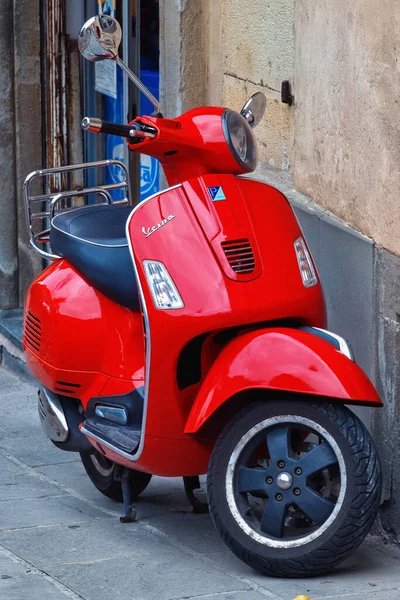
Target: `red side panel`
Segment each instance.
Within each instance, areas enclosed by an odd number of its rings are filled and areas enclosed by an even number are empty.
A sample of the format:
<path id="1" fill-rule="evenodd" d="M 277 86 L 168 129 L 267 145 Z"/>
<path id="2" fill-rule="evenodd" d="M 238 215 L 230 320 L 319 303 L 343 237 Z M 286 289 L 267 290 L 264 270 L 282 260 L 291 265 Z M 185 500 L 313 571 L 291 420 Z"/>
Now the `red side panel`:
<path id="1" fill-rule="evenodd" d="M 140 314 L 118 305 L 105 297 L 87 283 L 71 265 L 63 260 L 48 267 L 31 285 L 26 299 L 25 308 L 24 346 L 28 365 L 35 376 L 47 387 L 55 392 L 80 398 L 84 404 L 93 396 L 100 395 L 108 380 L 107 393 L 113 388 L 122 390 L 113 393 L 126 393 L 127 381 L 132 389 L 134 380 L 143 385 L 144 373 L 144 350 L 142 318 Z M 113 380 L 122 384 L 113 384 Z"/>
<path id="2" fill-rule="evenodd" d="M 341 400 L 345 403 L 355 403 L 377 406 L 383 405 L 374 387 L 360 367 L 326 341 L 309 333 L 294 329 L 279 328 L 260 330 L 243 334 L 228 344 L 217 358 L 206 378 L 193 406 L 185 428 L 185 433 L 196 433 L 208 419 L 225 401 L 243 390 L 256 388 L 288 391 L 302 394 L 324 396 Z"/>

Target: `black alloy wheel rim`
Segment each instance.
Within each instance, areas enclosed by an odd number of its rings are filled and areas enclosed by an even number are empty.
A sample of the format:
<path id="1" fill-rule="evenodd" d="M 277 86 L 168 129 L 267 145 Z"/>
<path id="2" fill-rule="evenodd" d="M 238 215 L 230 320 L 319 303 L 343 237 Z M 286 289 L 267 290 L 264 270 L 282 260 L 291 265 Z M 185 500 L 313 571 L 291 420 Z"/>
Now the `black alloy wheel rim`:
<path id="1" fill-rule="evenodd" d="M 301 545 L 301 540 L 318 535 L 318 530 L 326 524 L 332 516 L 339 501 L 344 501 L 341 492 L 341 471 L 339 463 L 337 443 L 335 450 L 323 434 L 315 428 L 309 420 L 308 424 L 288 422 L 274 425 L 258 432 L 245 443 L 237 459 L 233 474 L 233 489 L 234 500 L 242 521 L 246 522 L 248 534 L 251 529 L 258 537 L 277 541 L 279 545 Z"/>

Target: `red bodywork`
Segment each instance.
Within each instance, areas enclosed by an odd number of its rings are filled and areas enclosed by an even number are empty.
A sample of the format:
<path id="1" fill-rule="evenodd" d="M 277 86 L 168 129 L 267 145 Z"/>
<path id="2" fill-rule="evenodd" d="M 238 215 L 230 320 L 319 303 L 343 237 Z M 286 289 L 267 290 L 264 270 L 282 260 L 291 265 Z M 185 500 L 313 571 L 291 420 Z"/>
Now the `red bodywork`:
<path id="1" fill-rule="evenodd" d="M 373 386 L 361 368 L 323 339 L 302 330 L 285 328 L 271 328 L 244 333 L 239 336 L 223 349 L 215 361 L 195 401 L 185 427 L 185 433 L 192 434 L 197 433 L 222 404 L 240 392 L 257 389 L 284 391 L 299 394 L 322 396 L 343 401 L 350 404 L 358 401 L 374 406 L 380 406 L 381 402 Z"/>
<path id="2" fill-rule="evenodd" d="M 136 387 L 143 386 L 144 374 L 144 346 L 142 320 L 141 315 L 116 304 L 91 287 L 67 261 L 61 260 L 50 266 L 38 276 L 29 289 L 25 305 L 24 347 L 27 364 L 37 379 L 54 392 L 79 398 L 85 407 L 92 396 L 124 394 Z"/>
<path id="3" fill-rule="evenodd" d="M 205 472 L 216 438 L 203 436 L 201 428 L 222 404 L 241 391 L 260 388 L 329 397 L 344 402 L 379 405 L 380 401 L 372 385 L 358 366 L 325 340 L 294 328 L 297 324 L 324 328 L 326 322 L 324 302 L 320 283 L 308 288 L 303 285 L 293 243 L 302 234 L 290 205 L 280 192 L 256 181 L 235 176 L 244 172 L 232 155 L 225 141 L 221 123 L 222 108 L 193 110 L 174 121 L 152 118 L 140 119 L 157 127 L 159 136 L 131 148 L 160 158 L 171 185 L 182 183 L 145 201 L 136 208 L 128 223 L 128 232 L 141 289 L 143 316 L 117 305 L 94 289 L 64 260 L 57 262 L 42 273 L 31 286 L 26 302 L 24 342 L 28 364 L 38 379 L 53 392 L 79 398 L 85 407 L 91 397 L 124 394 L 145 384 L 146 410 L 141 451 L 134 462 L 102 445 L 103 452 L 110 460 L 151 473 L 166 476 L 194 475 Z M 166 267 L 185 303 L 182 309 L 160 310 L 155 307 L 143 268 L 143 260 L 161 261 Z M 244 239 L 250 242 L 255 258 L 255 268 L 252 273 L 238 274 L 231 269 L 222 243 Z M 185 386 L 179 385 L 177 373 L 185 349 L 198 335 L 203 337 L 198 360 L 202 372 L 197 381 Z M 221 186 L 227 201 L 213 202 L 207 188 Z M 146 232 L 169 217 L 173 217 L 148 237 Z"/>
<path id="4" fill-rule="evenodd" d="M 170 186 L 179 184 L 183 181 L 208 174 L 217 173 L 243 174 L 247 171 L 238 163 L 230 151 L 225 138 L 222 125 L 222 116 L 224 109 L 220 107 L 203 107 L 194 109 L 173 120 L 150 117 L 141 117 L 137 120 L 158 129 L 158 136 L 154 139 L 147 139 L 140 143 L 140 153 L 153 156 L 159 160 L 163 168 L 165 175 Z M 133 151 L 138 151 L 138 145 L 130 143 L 129 148 Z"/>

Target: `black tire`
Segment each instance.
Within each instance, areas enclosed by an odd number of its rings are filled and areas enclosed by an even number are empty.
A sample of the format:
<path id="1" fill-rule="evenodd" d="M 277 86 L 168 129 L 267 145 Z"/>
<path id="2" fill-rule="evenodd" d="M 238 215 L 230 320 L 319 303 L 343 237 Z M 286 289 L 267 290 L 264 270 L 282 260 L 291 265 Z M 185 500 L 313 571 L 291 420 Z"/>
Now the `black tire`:
<path id="1" fill-rule="evenodd" d="M 381 478 L 379 460 L 372 438 L 360 420 L 346 407 L 327 403 L 315 404 L 286 400 L 272 403 L 259 401 L 247 407 L 232 419 L 217 441 L 210 460 L 207 487 L 210 515 L 221 538 L 237 557 L 261 573 L 271 576 L 290 578 L 316 576 L 331 569 L 343 560 L 361 544 L 371 527 L 378 511 L 381 488 Z M 281 449 L 287 446 L 286 465 L 275 457 L 285 454 Z"/>
<path id="2" fill-rule="evenodd" d="M 123 501 L 121 482 L 115 480 L 115 472 L 116 464 L 108 460 L 100 453 L 96 451 L 92 453 L 80 453 L 82 462 L 87 473 L 92 482 L 99 491 L 104 495 L 116 501 L 121 502 Z M 132 499 L 135 500 L 145 490 L 149 483 L 152 476 L 149 474 L 135 470 L 131 470 L 129 480 L 132 492 Z"/>

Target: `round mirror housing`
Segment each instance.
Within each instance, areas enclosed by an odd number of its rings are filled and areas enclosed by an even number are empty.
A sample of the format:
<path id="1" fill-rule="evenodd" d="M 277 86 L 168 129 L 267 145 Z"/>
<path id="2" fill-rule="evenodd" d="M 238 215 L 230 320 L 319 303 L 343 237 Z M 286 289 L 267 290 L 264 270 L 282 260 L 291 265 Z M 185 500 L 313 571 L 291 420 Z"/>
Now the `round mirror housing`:
<path id="1" fill-rule="evenodd" d="M 265 95 L 261 92 L 257 92 L 251 96 L 242 109 L 240 114 L 244 117 L 252 129 L 253 128 L 258 125 L 262 118 L 265 112 L 266 108 L 266 99 Z"/>
<path id="2" fill-rule="evenodd" d="M 118 59 L 118 51 L 122 37 L 122 33 L 121 28 L 117 20 L 110 16 L 102 14 L 98 16 L 93 17 L 86 22 L 81 29 L 78 39 L 78 46 L 81 53 L 84 58 L 90 61 L 98 61 L 108 59 Z"/>

